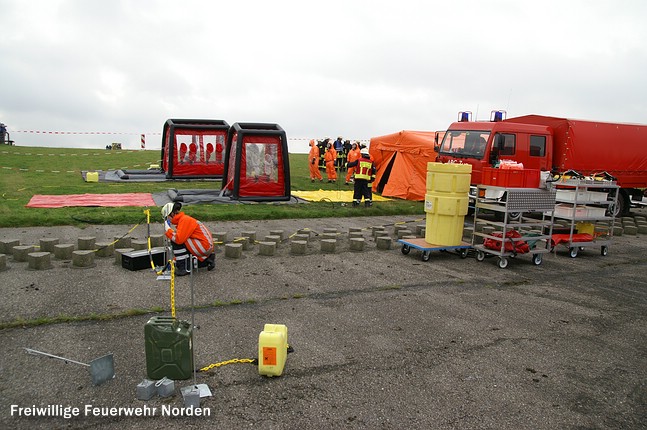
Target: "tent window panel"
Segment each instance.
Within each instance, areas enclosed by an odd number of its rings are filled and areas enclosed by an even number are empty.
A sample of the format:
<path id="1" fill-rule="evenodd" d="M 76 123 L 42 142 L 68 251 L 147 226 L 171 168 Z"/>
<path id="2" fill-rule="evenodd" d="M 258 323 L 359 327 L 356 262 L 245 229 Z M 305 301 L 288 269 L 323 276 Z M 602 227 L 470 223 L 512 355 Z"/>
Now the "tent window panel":
<path id="1" fill-rule="evenodd" d="M 245 143 L 246 164 L 245 162 L 245 174 L 247 178 L 255 180 L 262 179 L 267 182 L 277 182 L 279 177 L 279 171 L 278 167 L 279 163 L 277 144 L 255 143 Z"/>

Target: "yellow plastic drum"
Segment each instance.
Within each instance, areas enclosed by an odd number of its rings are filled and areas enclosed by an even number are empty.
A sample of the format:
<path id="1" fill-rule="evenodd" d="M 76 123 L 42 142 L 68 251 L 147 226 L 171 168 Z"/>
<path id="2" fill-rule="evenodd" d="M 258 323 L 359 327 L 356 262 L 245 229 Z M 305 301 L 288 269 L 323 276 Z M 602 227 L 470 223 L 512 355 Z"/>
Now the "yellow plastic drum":
<path id="1" fill-rule="evenodd" d="M 427 192 L 425 196 L 426 227 L 425 234 L 425 241 L 431 244 L 449 246 L 459 246 L 462 242 L 464 218 L 468 210 L 469 190 L 472 166 L 468 164 L 450 163 L 446 164 L 438 163 L 428 163 L 427 184 Z"/>
<path id="2" fill-rule="evenodd" d="M 428 162 L 427 167 L 426 190 L 431 191 L 453 193 L 468 193 L 470 188 L 472 166 L 468 164 L 449 163 L 447 164 L 432 162 Z"/>

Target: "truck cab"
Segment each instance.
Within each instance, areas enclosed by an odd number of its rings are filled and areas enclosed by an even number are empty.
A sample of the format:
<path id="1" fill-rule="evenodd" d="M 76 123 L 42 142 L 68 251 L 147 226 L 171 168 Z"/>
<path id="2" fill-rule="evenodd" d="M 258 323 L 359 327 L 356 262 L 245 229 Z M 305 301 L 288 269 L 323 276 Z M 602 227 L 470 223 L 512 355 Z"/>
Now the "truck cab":
<path id="1" fill-rule="evenodd" d="M 452 162 L 472 164 L 471 184 L 476 185 L 481 183 L 483 167 L 495 167 L 502 159 L 511 160 L 523 164 L 524 168 L 550 171 L 552 166 L 552 135 L 550 127 L 537 125 L 514 123 L 502 121 L 502 117 L 495 115 L 491 121 L 470 121 L 468 116 L 462 116 L 461 120 L 451 124 L 440 144 L 438 152 L 438 161 L 445 163 Z"/>

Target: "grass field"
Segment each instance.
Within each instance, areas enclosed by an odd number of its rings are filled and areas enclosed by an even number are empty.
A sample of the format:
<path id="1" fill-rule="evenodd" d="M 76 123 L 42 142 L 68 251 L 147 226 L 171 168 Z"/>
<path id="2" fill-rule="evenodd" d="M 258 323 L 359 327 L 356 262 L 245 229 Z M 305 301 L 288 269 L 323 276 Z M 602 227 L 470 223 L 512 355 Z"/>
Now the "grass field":
<path id="1" fill-rule="evenodd" d="M 38 194 L 49 195 L 127 193 L 139 192 L 152 193 L 163 192 L 170 188 L 183 189 L 221 189 L 221 181 L 205 180 L 122 183 L 88 183 L 83 180 L 81 171 L 129 169 L 146 169 L 151 164 L 159 164 L 160 151 L 116 151 L 101 149 L 79 149 L 8 146 L 2 145 L 0 149 L 0 194 L 2 198 L 0 209 L 0 227 L 13 227 L 100 224 L 135 224 L 144 218 L 144 207 L 74 207 L 47 209 L 26 207 L 32 196 Z M 190 211 L 191 215 L 206 221 L 252 219 L 274 219 L 394 215 L 424 215 L 423 203 L 403 200 L 376 203 L 370 208 L 345 206 L 327 201 L 298 204 L 279 203 L 194 205 Z M 291 190 L 351 190 L 353 185 L 347 186 L 342 183 L 310 183 L 306 154 L 290 154 Z M 156 209 L 151 212 L 154 217 L 159 216 Z"/>

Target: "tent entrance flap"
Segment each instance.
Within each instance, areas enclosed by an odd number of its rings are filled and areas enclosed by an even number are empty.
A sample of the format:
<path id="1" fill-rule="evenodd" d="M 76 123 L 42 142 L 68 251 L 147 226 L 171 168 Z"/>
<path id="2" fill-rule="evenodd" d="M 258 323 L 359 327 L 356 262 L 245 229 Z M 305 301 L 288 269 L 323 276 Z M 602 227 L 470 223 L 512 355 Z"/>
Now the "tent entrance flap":
<path id="1" fill-rule="evenodd" d="M 384 188 L 388 182 L 393 166 L 395 162 L 395 158 L 397 157 L 397 153 L 394 153 L 393 155 L 388 162 L 384 171 L 382 174 L 380 179 L 377 185 L 377 192 L 381 194 L 383 192 Z"/>

